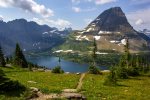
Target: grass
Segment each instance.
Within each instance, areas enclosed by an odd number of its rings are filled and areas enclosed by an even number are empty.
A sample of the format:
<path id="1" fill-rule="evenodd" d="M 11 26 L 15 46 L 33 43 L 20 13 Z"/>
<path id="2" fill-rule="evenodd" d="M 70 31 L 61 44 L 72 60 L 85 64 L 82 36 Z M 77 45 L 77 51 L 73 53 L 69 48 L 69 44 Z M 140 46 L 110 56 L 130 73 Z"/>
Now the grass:
<path id="1" fill-rule="evenodd" d="M 150 74 L 145 75 L 137 77 L 131 77 L 128 79 L 123 80 L 119 80 L 118 83 L 120 85 L 114 86 L 107 86 L 103 85 L 105 79 L 107 75 L 107 73 L 102 74 L 104 75 L 98 75 L 86 74 L 85 78 L 83 80 L 83 85 L 80 91 L 86 96 L 88 100 L 150 100 Z M 39 88 L 42 92 L 47 93 L 59 93 L 62 91 L 61 90 L 69 88 L 75 88 L 77 85 L 80 75 L 72 74 L 55 74 L 48 72 L 30 72 L 24 69 L 14 68 L 2 68 L 4 71 L 7 77 L 8 77 L 13 80 L 17 80 L 28 88 L 30 87 L 34 87 Z M 20 100 L 20 97 L 8 97 L 0 94 L 0 100 Z M 33 81 L 38 83 L 30 83 L 27 81 Z"/>
<path id="2" fill-rule="evenodd" d="M 71 88 L 75 88 L 77 85 L 78 81 L 80 77 L 80 75 L 72 74 L 54 74 L 50 72 L 31 72 L 24 69 L 14 68 L 3 68 L 1 69 L 5 72 L 6 76 L 12 80 L 17 80 L 22 84 L 28 88 L 33 87 L 39 88 L 43 93 L 59 93 L 64 89 Z M 0 100 L 1 100 L 3 96 L 1 94 L 0 96 Z M 35 83 L 29 82 L 27 81 L 32 81 L 37 83 Z M 16 100 L 15 98 L 14 100 Z"/>
<path id="3" fill-rule="evenodd" d="M 150 79 L 149 75 L 142 76 L 136 77 L 132 77 L 129 79 L 123 80 L 119 80 L 118 84 L 120 85 L 116 86 L 105 86 L 103 85 L 106 75 L 95 75 L 87 74 L 85 78 L 84 77 L 83 88 L 82 86 L 83 93 L 88 99 L 89 100 L 150 100 Z"/>
<path id="4" fill-rule="evenodd" d="M 7 77 L 13 80 L 17 80 L 21 83 L 27 87 L 35 87 L 40 89 L 41 90 L 45 93 L 56 93 L 61 92 L 62 89 L 71 88 L 75 88 L 80 77 L 80 75 L 72 74 L 54 74 L 50 72 L 31 72 L 26 70 L 20 69 L 18 72 L 18 69 L 13 69 L 3 68 L 4 71 Z M 32 81 L 37 83 L 35 83 L 29 82 L 27 81 Z"/>

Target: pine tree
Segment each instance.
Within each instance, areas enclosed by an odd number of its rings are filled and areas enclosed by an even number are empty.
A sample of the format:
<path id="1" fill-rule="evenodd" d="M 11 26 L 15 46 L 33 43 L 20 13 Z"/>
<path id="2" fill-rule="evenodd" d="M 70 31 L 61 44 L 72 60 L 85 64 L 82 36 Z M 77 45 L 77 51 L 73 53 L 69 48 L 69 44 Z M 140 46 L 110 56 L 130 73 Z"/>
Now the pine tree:
<path id="1" fill-rule="evenodd" d="M 117 73 L 116 66 L 112 67 L 111 67 L 109 75 L 107 77 L 104 82 L 104 85 L 117 85 Z"/>
<path id="2" fill-rule="evenodd" d="M 23 54 L 23 53 L 18 43 L 16 45 L 15 55 L 14 60 L 14 65 L 21 66 L 19 67 L 27 68 L 28 66 L 27 62 L 24 55 Z"/>
<path id="3" fill-rule="evenodd" d="M 6 64 L 3 52 L 1 46 L 0 47 L 0 65 L 1 67 L 5 67 Z"/>
<path id="4" fill-rule="evenodd" d="M 97 50 L 97 46 L 95 38 L 94 37 L 93 49 L 93 53 L 92 58 L 93 56 L 93 63 L 95 67 L 96 65 L 96 61 L 97 55 L 96 54 Z"/>
<path id="5" fill-rule="evenodd" d="M 58 66 L 61 66 L 61 60 L 60 55 L 58 61 Z"/>
<path id="6" fill-rule="evenodd" d="M 131 55 L 129 51 L 129 42 L 127 38 L 126 40 L 125 51 L 125 55 L 126 67 L 129 68 L 130 61 Z"/>
<path id="7" fill-rule="evenodd" d="M 117 73 L 118 77 L 124 79 L 128 78 L 128 71 L 130 58 L 129 45 L 128 39 L 126 39 L 126 43 L 125 47 L 124 45 L 125 49 L 124 48 L 125 52 L 122 56 L 120 60 L 118 70 L 117 68 Z"/>
<path id="8" fill-rule="evenodd" d="M 92 66 L 91 64 L 89 68 L 89 73 L 94 74 L 100 74 L 100 72 L 98 68 L 96 67 L 96 63 L 97 55 L 96 54 L 97 50 L 97 46 L 95 38 L 94 37 L 93 50 L 92 56 L 93 62 Z"/>
<path id="9" fill-rule="evenodd" d="M 17 81 L 13 81 L 6 77 L 6 76 L 3 70 L 0 69 L 0 92 L 3 93 L 7 93 L 11 91 L 11 93 L 15 92 L 13 91 L 17 89 L 19 92 L 19 94 L 23 93 L 26 89 L 26 87 L 21 84 Z"/>

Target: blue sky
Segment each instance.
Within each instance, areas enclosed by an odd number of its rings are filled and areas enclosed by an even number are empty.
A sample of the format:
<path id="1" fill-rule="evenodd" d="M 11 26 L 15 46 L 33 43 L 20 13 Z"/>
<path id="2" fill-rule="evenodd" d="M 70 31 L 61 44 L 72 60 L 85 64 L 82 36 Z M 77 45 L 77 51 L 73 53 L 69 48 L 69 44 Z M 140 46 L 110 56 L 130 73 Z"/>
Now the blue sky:
<path id="1" fill-rule="evenodd" d="M 52 27 L 64 28 L 65 27 L 71 27 L 74 29 L 82 29 L 84 28 L 101 13 L 105 10 L 111 7 L 118 6 L 120 6 L 125 13 L 129 21 L 134 28 L 138 30 L 146 28 L 150 29 L 150 0 L 0 0 L 0 19 L 3 19 L 4 21 L 8 21 L 16 19 L 23 18 L 27 19 L 29 21 L 35 21 L 40 24 L 46 24 Z"/>

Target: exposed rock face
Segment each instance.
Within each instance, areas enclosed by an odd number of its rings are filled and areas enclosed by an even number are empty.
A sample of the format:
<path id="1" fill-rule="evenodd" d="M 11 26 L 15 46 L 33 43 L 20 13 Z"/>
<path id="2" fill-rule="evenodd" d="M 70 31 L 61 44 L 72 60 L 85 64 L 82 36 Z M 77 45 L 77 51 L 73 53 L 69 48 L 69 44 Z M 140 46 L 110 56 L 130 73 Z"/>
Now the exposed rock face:
<path id="1" fill-rule="evenodd" d="M 95 36 L 98 43 L 98 49 L 109 50 L 121 51 L 122 52 L 124 51 L 124 47 L 125 43 L 123 43 L 123 40 L 126 38 L 130 39 L 129 40 L 130 48 L 131 52 L 136 52 L 146 50 L 148 50 L 150 45 L 150 38 L 145 35 L 145 34 L 135 31 L 131 25 L 129 23 L 124 13 L 120 7 L 115 7 L 108 9 L 103 12 L 83 30 L 76 33 L 79 36 L 75 36 L 77 37 L 76 40 L 80 41 L 85 40 L 92 41 Z M 85 37 L 87 38 L 82 38 Z"/>
<path id="2" fill-rule="evenodd" d="M 105 11 L 101 14 L 93 21 L 90 23 L 86 29 L 90 28 L 88 27 L 92 27 L 94 28 L 93 31 L 106 31 L 121 32 L 119 31 L 124 32 L 126 32 L 133 31 L 133 27 L 129 24 L 125 15 L 120 7 L 113 7 L 115 8 L 111 8 Z"/>

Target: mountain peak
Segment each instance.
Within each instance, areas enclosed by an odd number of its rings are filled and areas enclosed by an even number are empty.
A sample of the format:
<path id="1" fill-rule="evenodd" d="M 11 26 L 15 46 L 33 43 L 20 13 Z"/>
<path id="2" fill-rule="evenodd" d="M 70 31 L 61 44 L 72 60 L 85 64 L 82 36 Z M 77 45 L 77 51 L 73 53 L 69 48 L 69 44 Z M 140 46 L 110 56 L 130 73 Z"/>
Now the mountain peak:
<path id="1" fill-rule="evenodd" d="M 133 28 L 129 23 L 124 13 L 120 7 L 113 7 L 111 8 L 106 10 L 99 15 L 95 20 L 90 23 L 86 29 L 87 31 L 90 27 L 91 29 L 90 31 L 98 32 L 100 31 L 104 31 L 119 32 L 130 32 L 132 31 L 133 33 L 134 29 Z"/>
<path id="2" fill-rule="evenodd" d="M 107 10 L 110 11 L 112 13 L 116 14 L 116 16 L 120 16 L 125 17 L 125 15 L 121 8 L 119 7 L 113 7 Z"/>
<path id="3" fill-rule="evenodd" d="M 19 19 L 12 20 L 14 21 L 25 22 L 27 22 L 27 20 L 23 18 Z"/>

